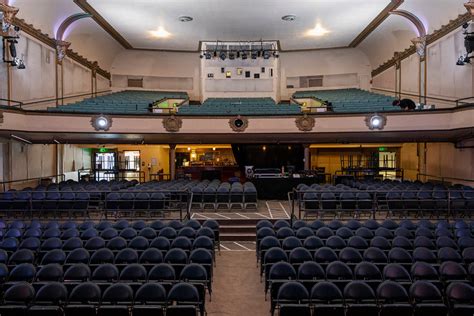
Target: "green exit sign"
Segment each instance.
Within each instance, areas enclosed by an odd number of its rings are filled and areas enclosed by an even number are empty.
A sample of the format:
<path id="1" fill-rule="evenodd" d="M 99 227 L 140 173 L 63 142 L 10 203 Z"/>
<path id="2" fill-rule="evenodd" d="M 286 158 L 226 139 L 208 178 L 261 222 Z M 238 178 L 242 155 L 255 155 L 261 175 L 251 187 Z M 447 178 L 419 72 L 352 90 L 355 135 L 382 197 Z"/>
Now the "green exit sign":
<path id="1" fill-rule="evenodd" d="M 103 148 L 103 147 L 98 150 L 102 153 L 108 152 L 108 149 L 107 148 Z"/>
<path id="2" fill-rule="evenodd" d="M 379 148 L 379 152 L 383 152 L 387 151 L 387 148 L 385 147 L 379 147 L 378 150 Z"/>

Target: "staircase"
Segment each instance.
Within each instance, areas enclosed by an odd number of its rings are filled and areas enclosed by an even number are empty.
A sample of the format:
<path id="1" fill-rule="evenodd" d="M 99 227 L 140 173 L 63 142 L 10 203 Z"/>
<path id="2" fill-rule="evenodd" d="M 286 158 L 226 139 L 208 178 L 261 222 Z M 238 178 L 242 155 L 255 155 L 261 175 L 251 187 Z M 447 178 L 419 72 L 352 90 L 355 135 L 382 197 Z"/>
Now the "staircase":
<path id="1" fill-rule="evenodd" d="M 218 219 L 220 227 L 220 241 L 256 241 L 256 223 L 262 219 Z M 269 221 L 274 222 L 274 219 Z"/>

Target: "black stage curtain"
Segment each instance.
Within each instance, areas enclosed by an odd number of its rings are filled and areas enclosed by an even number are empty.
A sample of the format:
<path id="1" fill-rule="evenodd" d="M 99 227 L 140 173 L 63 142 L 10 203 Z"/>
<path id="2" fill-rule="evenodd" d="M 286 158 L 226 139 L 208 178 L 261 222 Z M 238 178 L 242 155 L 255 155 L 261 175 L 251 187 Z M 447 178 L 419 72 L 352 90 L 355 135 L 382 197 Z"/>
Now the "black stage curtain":
<path id="1" fill-rule="evenodd" d="M 284 165 L 286 170 L 288 166 L 294 167 L 294 171 L 303 170 L 304 168 L 304 149 L 302 145 L 298 144 L 271 144 L 267 145 L 263 144 L 233 144 L 232 147 L 233 153 L 237 163 L 242 170 L 246 166 L 250 165 L 256 168 L 280 168 Z"/>

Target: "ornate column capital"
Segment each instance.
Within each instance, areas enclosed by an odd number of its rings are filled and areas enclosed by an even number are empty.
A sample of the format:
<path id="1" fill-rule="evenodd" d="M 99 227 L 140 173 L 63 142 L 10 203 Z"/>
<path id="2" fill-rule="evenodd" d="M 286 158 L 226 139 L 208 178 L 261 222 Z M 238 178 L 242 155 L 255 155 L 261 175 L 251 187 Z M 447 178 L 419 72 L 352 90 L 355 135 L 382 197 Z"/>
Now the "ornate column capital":
<path id="1" fill-rule="evenodd" d="M 466 9 L 471 15 L 471 17 L 474 17 L 474 0 L 470 0 L 470 1 L 464 4 L 464 5 Z"/>
<path id="2" fill-rule="evenodd" d="M 0 3 L 0 12 L 1 12 L 3 16 L 3 20 L 1 25 L 0 36 L 11 36 L 14 34 L 10 34 L 10 28 L 13 24 L 14 19 L 17 14 L 19 10 L 19 9 L 1 2 Z"/>
<path id="3" fill-rule="evenodd" d="M 66 56 L 67 55 L 67 51 L 71 43 L 66 41 L 60 40 L 56 40 L 56 50 L 57 56 L 56 56 L 58 64 L 62 64 L 62 62 Z"/>
<path id="4" fill-rule="evenodd" d="M 413 39 L 411 41 L 415 46 L 416 47 L 416 51 L 420 58 L 424 58 L 426 55 L 426 36 L 421 36 Z"/>

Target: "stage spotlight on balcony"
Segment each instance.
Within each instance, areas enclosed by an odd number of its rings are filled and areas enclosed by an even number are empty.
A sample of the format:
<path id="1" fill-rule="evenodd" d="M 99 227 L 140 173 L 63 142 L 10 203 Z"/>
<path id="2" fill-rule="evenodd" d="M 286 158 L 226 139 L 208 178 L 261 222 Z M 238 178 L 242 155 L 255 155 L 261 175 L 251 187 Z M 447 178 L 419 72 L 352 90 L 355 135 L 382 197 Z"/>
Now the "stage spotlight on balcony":
<path id="1" fill-rule="evenodd" d="M 268 59 L 272 56 L 271 55 L 270 51 L 265 50 L 262 54 L 263 58 L 267 60 Z"/>
<path id="2" fill-rule="evenodd" d="M 205 52 L 204 57 L 208 60 L 210 60 L 212 57 L 211 53 L 209 52 Z"/>
<path id="3" fill-rule="evenodd" d="M 251 59 L 257 59 L 258 55 L 258 51 L 252 50 L 251 55 Z"/>
<path id="4" fill-rule="evenodd" d="M 246 60 L 248 57 L 248 56 L 247 52 L 243 51 L 242 53 L 241 51 L 241 56 L 242 60 Z"/>
<path id="5" fill-rule="evenodd" d="M 229 52 L 228 56 L 230 60 L 234 60 L 235 58 L 235 52 Z"/>
<path id="6" fill-rule="evenodd" d="M 222 51 L 221 51 L 219 55 L 219 58 L 224 61 L 227 57 L 227 56 L 226 52 Z"/>
<path id="7" fill-rule="evenodd" d="M 103 115 L 98 115 L 91 118 L 91 124 L 93 128 L 97 131 L 108 131 L 112 125 L 112 120 L 109 116 Z"/>
<path id="8" fill-rule="evenodd" d="M 387 120 L 385 116 L 380 114 L 375 113 L 375 114 L 366 117 L 366 124 L 369 128 L 371 130 L 383 130 Z"/>

